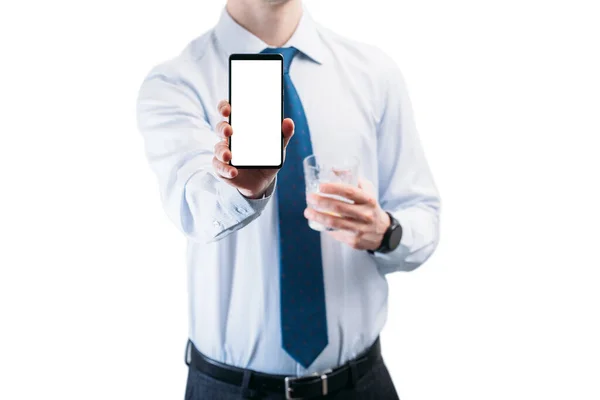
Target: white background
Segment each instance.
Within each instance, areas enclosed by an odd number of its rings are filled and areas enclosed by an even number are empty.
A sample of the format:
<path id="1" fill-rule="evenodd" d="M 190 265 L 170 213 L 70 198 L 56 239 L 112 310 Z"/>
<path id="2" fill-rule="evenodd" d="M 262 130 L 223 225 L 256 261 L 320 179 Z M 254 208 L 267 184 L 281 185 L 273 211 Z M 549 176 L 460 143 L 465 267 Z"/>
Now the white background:
<path id="1" fill-rule="evenodd" d="M 442 239 L 436 254 L 418 271 L 390 276 L 390 315 L 383 337 L 385 356 L 402 400 L 561 399 L 600 399 L 600 349 L 599 163 L 600 103 L 599 15 L 594 1 L 476 0 L 423 0 L 383 1 L 314 0 L 306 2 L 316 20 L 342 34 L 377 45 L 396 59 L 407 79 L 425 151 L 443 198 Z M 223 2 L 198 0 L 62 1 L 2 2 L 0 15 L 0 399 L 182 399 L 186 372 L 183 359 L 187 328 L 184 241 L 161 210 L 157 185 L 144 157 L 142 141 L 135 124 L 135 101 L 140 82 L 152 66 L 174 55 L 217 21 Z"/>
<path id="2" fill-rule="evenodd" d="M 277 166 L 281 164 L 282 158 L 282 136 L 281 132 L 282 116 L 282 60 L 231 60 L 231 105 L 232 109 L 231 122 L 236 134 L 231 140 L 232 166 Z"/>

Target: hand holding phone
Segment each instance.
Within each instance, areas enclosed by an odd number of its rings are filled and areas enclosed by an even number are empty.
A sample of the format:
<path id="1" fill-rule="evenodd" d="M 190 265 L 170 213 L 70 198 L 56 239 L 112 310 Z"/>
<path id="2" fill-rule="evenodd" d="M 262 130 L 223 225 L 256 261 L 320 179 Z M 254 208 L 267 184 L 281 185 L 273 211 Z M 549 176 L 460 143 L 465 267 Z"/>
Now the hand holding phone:
<path id="1" fill-rule="evenodd" d="M 234 132 L 230 124 L 226 121 L 221 121 L 216 128 L 216 133 L 222 140 L 214 146 L 213 169 L 225 182 L 238 189 L 241 194 L 249 198 L 261 198 L 274 179 L 280 168 L 267 168 L 239 169 L 234 166 L 230 165 L 232 155 L 229 145 L 229 141 Z M 283 136 L 284 157 L 285 159 L 285 150 L 294 132 L 294 123 L 289 117 L 282 121 L 281 128 L 281 132 Z M 221 100 L 217 107 L 220 115 L 227 119 L 231 113 L 231 106 L 227 100 Z"/>

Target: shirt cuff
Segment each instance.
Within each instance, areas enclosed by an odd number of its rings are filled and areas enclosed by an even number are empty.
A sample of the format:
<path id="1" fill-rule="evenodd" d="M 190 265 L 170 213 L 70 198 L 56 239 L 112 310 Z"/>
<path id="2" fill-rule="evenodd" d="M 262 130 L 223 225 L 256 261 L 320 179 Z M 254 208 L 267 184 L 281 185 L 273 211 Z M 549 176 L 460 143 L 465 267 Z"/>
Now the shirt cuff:
<path id="1" fill-rule="evenodd" d="M 261 198 L 257 199 L 252 199 L 244 197 L 250 206 L 255 210 L 263 210 L 266 205 L 271 198 L 275 188 L 276 184 L 277 177 L 275 177 L 273 181 L 267 189 Z"/>
<path id="2" fill-rule="evenodd" d="M 408 254 L 413 243 L 413 235 L 408 216 L 404 214 L 403 209 L 395 212 L 388 211 L 398 221 L 402 229 L 402 236 L 398 247 L 389 253 L 381 253 L 375 252 L 371 255 L 376 259 L 379 270 L 382 274 L 386 274 L 397 271 L 402 268 L 398 266 L 401 265 L 404 259 Z"/>
<path id="3" fill-rule="evenodd" d="M 249 199 L 244 196 L 235 188 L 227 184 L 220 186 L 218 193 L 218 201 L 220 208 L 223 212 L 220 219 L 214 219 L 211 229 L 213 239 L 209 241 L 216 241 L 247 225 L 260 215 L 272 197 L 276 184 L 276 177 L 273 182 L 269 187 L 262 198 L 258 199 Z"/>

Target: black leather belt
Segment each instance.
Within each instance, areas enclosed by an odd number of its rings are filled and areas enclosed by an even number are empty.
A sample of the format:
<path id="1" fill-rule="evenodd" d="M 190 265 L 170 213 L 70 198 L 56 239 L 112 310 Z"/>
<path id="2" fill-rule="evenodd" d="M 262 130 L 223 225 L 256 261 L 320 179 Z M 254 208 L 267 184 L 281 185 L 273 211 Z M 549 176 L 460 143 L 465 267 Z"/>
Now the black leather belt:
<path id="1" fill-rule="evenodd" d="M 226 365 L 208 358 L 199 352 L 189 340 L 186 355 L 186 364 L 209 376 L 220 381 L 239 386 L 243 386 L 246 375 L 247 387 L 253 390 L 284 393 L 288 400 L 309 398 L 323 396 L 351 386 L 351 384 L 368 372 L 381 357 L 381 351 L 379 337 L 373 345 L 358 357 L 341 366 L 331 370 L 300 377 L 267 374 Z"/>

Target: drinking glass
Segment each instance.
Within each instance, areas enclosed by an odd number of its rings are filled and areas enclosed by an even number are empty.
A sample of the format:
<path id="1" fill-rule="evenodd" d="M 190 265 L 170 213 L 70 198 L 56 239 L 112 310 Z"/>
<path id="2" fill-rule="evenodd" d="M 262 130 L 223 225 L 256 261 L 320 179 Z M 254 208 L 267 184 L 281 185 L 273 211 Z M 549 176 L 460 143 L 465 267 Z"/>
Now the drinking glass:
<path id="1" fill-rule="evenodd" d="M 358 171 L 360 163 L 358 157 L 350 156 L 328 156 L 316 157 L 314 154 L 307 157 L 303 160 L 303 164 L 305 180 L 306 193 L 316 193 L 322 196 L 332 198 L 352 204 L 355 202 L 341 196 L 322 193 L 318 190 L 321 183 L 343 183 L 355 186 L 358 186 Z M 314 230 L 318 231 L 335 230 L 317 222 L 309 220 L 309 226 Z M 338 216 L 338 214 L 325 210 L 319 209 L 309 204 L 308 206 L 320 212 L 327 213 L 331 215 Z"/>

